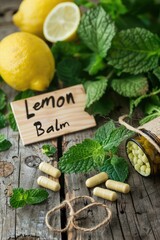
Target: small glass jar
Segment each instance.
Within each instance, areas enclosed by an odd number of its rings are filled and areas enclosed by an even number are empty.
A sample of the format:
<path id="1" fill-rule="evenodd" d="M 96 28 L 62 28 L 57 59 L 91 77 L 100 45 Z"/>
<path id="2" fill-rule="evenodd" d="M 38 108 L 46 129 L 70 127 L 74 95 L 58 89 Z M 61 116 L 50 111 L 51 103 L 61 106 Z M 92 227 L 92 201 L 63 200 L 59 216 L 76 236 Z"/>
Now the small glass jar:
<path id="1" fill-rule="evenodd" d="M 126 143 L 126 151 L 128 158 L 136 171 L 141 174 L 141 175 L 146 177 L 151 175 L 152 174 L 156 174 L 159 172 L 160 174 L 160 154 L 154 146 L 144 137 L 138 134 L 133 137 L 128 139 Z M 160 146 L 160 140 L 156 135 L 145 129 L 141 129 L 141 131 L 142 131 L 150 137 L 156 144 Z"/>

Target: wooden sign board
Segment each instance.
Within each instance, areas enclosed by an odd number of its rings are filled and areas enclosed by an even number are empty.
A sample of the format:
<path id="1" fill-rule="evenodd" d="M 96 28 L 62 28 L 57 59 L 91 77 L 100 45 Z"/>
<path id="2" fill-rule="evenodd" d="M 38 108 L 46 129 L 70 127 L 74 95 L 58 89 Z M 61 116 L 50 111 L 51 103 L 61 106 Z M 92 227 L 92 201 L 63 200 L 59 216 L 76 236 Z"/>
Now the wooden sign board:
<path id="1" fill-rule="evenodd" d="M 40 141 L 57 137 L 66 134 L 89 128 L 96 125 L 95 118 L 84 111 L 86 100 L 86 95 L 84 90 L 83 85 L 77 85 L 75 86 L 40 95 L 25 99 L 12 102 L 11 105 L 17 124 L 23 144 L 25 145 Z"/>

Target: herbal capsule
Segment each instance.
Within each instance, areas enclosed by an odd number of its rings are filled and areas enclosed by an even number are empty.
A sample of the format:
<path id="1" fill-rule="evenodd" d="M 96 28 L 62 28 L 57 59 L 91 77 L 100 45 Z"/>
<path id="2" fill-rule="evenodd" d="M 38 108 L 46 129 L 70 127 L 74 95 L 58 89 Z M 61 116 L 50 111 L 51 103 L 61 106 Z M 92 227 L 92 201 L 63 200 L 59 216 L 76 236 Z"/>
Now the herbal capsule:
<path id="1" fill-rule="evenodd" d="M 89 188 L 91 188 L 104 182 L 108 179 L 108 177 L 107 173 L 103 172 L 100 173 L 86 180 L 86 186 Z"/>
<path id="2" fill-rule="evenodd" d="M 40 170 L 45 173 L 55 178 L 59 178 L 61 174 L 61 172 L 56 168 L 49 164 L 45 162 L 41 162 L 39 166 L 39 170 Z"/>
<path id="3" fill-rule="evenodd" d="M 94 195 L 110 201 L 114 201 L 117 200 L 117 193 L 113 191 L 106 189 L 98 187 L 96 187 L 95 189 L 94 187 L 93 193 Z"/>
<path id="4" fill-rule="evenodd" d="M 39 176 L 41 177 L 38 177 L 37 181 L 38 185 L 39 185 L 45 188 L 55 191 L 59 191 L 60 189 L 60 185 L 59 183 L 52 180 L 44 176 Z"/>
<path id="5" fill-rule="evenodd" d="M 105 184 L 107 188 L 120 192 L 124 193 L 128 193 L 130 191 L 130 187 L 129 184 L 127 184 L 125 183 L 112 180 L 107 180 Z"/>

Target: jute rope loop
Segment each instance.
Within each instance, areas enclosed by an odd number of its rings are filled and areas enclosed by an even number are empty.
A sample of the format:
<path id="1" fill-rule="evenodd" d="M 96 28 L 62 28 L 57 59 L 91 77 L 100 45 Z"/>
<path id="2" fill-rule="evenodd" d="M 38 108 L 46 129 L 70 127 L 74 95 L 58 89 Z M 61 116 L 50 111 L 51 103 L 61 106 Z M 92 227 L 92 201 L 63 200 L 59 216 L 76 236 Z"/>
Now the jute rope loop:
<path id="1" fill-rule="evenodd" d="M 91 232 L 98 229 L 99 228 L 104 225 L 109 223 L 111 219 L 112 214 L 109 208 L 105 205 L 101 203 L 96 202 L 92 197 L 86 196 L 78 196 L 80 197 L 75 197 L 69 200 L 66 200 L 64 201 L 59 205 L 50 210 L 46 215 L 45 220 L 47 227 L 52 231 L 60 233 L 67 231 L 70 227 L 85 232 Z M 95 206 L 99 206 L 105 208 L 107 215 L 107 217 L 101 222 L 95 226 L 91 228 L 86 228 L 80 227 L 75 223 L 75 219 L 77 215 L 89 208 Z M 50 224 L 49 221 L 50 217 L 54 215 L 56 211 L 65 207 L 68 206 L 69 210 L 69 219 L 68 219 L 66 227 L 62 229 L 53 228 Z M 85 200 L 87 199 L 91 201 L 91 203 L 75 212 L 74 212 L 73 208 L 71 204 L 74 200 L 78 200 L 81 199 Z"/>
<path id="2" fill-rule="evenodd" d="M 141 130 L 139 128 L 135 128 L 124 121 L 125 118 L 130 117 L 127 115 L 122 115 L 124 116 L 120 116 L 118 120 L 120 124 L 124 126 L 128 129 L 141 135 L 147 139 L 156 149 L 160 154 L 160 146 L 149 136 Z"/>

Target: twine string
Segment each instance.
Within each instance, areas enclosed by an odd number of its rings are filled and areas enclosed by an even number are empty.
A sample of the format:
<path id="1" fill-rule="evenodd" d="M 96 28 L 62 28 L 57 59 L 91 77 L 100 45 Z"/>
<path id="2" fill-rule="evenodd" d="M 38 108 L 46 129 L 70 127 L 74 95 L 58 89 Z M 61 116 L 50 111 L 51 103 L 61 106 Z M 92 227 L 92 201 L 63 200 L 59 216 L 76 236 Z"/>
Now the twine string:
<path id="1" fill-rule="evenodd" d="M 69 200 L 65 200 L 59 205 L 53 208 L 49 211 L 47 213 L 45 219 L 46 224 L 48 228 L 52 231 L 60 233 L 67 231 L 70 228 L 74 228 L 81 231 L 86 232 L 91 232 L 97 229 L 106 224 L 108 225 L 111 219 L 112 214 L 109 208 L 104 204 L 96 202 L 92 197 L 86 196 L 77 196 L 79 197 L 75 197 Z M 80 227 L 75 223 L 75 219 L 77 215 L 91 207 L 93 207 L 94 206 L 98 206 L 102 207 L 106 210 L 107 216 L 104 220 L 95 226 L 90 228 L 86 228 Z M 50 225 L 49 220 L 55 213 L 56 211 L 61 209 L 65 207 L 68 207 L 69 209 L 69 217 L 67 220 L 67 224 L 65 228 L 61 229 L 55 228 Z M 85 200 L 87 199 L 91 201 L 91 203 L 75 212 L 71 204 L 74 200 L 78 200 L 81 199 Z"/>

